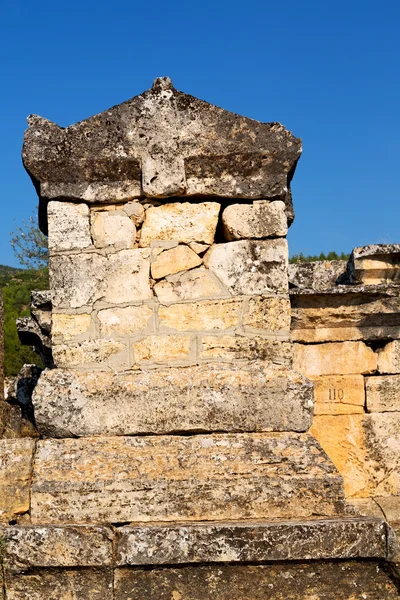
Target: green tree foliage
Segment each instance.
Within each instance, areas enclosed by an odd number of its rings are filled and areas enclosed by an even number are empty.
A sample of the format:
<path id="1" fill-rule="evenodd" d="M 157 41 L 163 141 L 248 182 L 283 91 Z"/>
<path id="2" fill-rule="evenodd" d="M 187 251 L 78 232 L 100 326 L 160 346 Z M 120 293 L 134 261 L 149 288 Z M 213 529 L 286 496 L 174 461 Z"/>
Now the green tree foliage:
<path id="1" fill-rule="evenodd" d="M 319 255 L 305 255 L 301 253 L 294 254 L 290 259 L 290 263 L 307 262 L 322 261 L 329 260 L 327 261 L 339 260 L 343 260 L 347 261 L 349 259 L 350 255 L 343 252 L 340 255 L 333 251 L 332 251 L 325 255 L 322 251 Z"/>
<path id="2" fill-rule="evenodd" d="M 14 253 L 20 264 L 29 269 L 40 269 L 46 267 L 48 263 L 48 246 L 47 239 L 36 225 L 36 217 L 32 214 L 28 220 L 23 220 L 21 226 L 17 227 L 10 235 L 11 239 L 11 243 Z"/>
<path id="3" fill-rule="evenodd" d="M 21 317 L 30 315 L 30 299 L 32 290 L 43 290 L 48 289 L 48 270 L 46 266 L 40 269 L 15 269 L 0 265 L 0 288 L 3 298 L 5 315 L 4 320 L 5 368 L 5 376 L 13 376 L 17 374 L 22 366 L 27 363 L 42 366 L 39 356 L 35 353 L 28 346 L 24 346 L 20 343 L 16 327 L 16 319 Z"/>

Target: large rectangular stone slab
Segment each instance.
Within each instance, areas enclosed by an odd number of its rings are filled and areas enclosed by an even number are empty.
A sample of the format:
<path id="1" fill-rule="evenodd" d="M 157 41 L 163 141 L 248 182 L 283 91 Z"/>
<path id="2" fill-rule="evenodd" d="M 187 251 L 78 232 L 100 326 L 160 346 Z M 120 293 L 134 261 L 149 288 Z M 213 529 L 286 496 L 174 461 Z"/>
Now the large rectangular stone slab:
<path id="1" fill-rule="evenodd" d="M 304 344 L 294 344 L 294 355 L 293 368 L 298 371 L 309 377 L 323 375 L 368 374 L 373 373 L 377 368 L 377 356 L 372 349 L 362 342 L 342 342 L 344 343 Z"/>
<path id="2" fill-rule="evenodd" d="M 49 437 L 68 437 L 90 435 L 116 435 L 208 431 L 256 431 L 285 430 L 306 431 L 311 424 L 313 403 L 312 384 L 305 377 L 284 367 L 270 367 L 260 361 L 249 364 L 225 364 L 219 363 L 182 368 L 176 367 L 144 371 L 114 373 L 110 371 L 81 372 L 56 369 L 44 371 L 34 391 L 33 400 L 37 425 L 42 435 Z"/>
<path id="3" fill-rule="evenodd" d="M 326 375 L 322 376 L 313 376 L 315 404 L 314 409 L 314 414 L 345 414 L 364 413 L 365 398 L 364 379 L 363 375 Z"/>
<path id="4" fill-rule="evenodd" d="M 88 568 L 86 569 L 36 569 L 25 573 L 9 575 L 6 578 L 5 587 L 7 600 L 107 600 L 111 600 L 115 598 L 113 591 L 113 569 L 100 569 Z"/>
<path id="5" fill-rule="evenodd" d="M 86 203 L 75 203 L 51 201 L 47 207 L 48 231 L 48 245 L 50 253 L 74 250 L 82 250 L 92 246 L 92 239 L 90 234 L 89 219 L 89 209 Z"/>
<path id="6" fill-rule="evenodd" d="M 312 515 L 331 516 L 343 511 L 342 480 L 313 437 L 308 434 L 277 433 L 273 434 L 224 434 L 185 436 L 153 436 L 48 440 L 38 441 L 31 495 L 31 523 L 103 523 L 256 519 L 265 518 L 306 518 Z"/>
<path id="7" fill-rule="evenodd" d="M 176 568 L 140 569 L 117 569 L 115 575 L 115 592 L 118 600 L 210 600 L 211 598 L 221 600 L 394 600 L 398 600 L 399 594 L 397 587 L 385 570 L 375 561 L 360 560 L 356 561 L 280 563 L 268 565 L 201 565 Z"/>
<path id="8" fill-rule="evenodd" d="M 113 566 L 113 532 L 111 528 L 96 526 L 74 525 L 42 525 L 38 526 L 26 525 L 10 527 L 4 530 L 5 543 L 4 560 L 5 570 L 9 573 L 21 572 L 36 568 L 49 568 L 90 567 Z"/>
<path id="9" fill-rule="evenodd" d="M 348 265 L 348 272 L 351 283 L 378 284 L 395 281 L 400 282 L 400 244 L 377 244 L 354 248 L 350 257 Z"/>
<path id="10" fill-rule="evenodd" d="M 400 375 L 387 375 L 385 376 L 365 377 L 366 401 L 366 407 L 368 412 L 400 412 Z"/>
<path id="11" fill-rule="evenodd" d="M 395 339 L 400 337 L 400 302 L 398 286 L 393 285 L 357 286 L 341 285 L 324 291 L 304 290 L 291 290 L 290 294 L 292 309 L 292 332 L 294 341 L 313 343 L 336 341 Z"/>
<path id="12" fill-rule="evenodd" d="M 116 561 L 119 566 L 159 565 L 216 562 L 254 562 L 292 560 L 338 559 L 351 558 L 385 558 L 387 549 L 387 525 L 383 519 L 349 518 L 343 518 L 307 521 L 228 523 L 200 523 L 172 525 L 143 525 L 122 527 L 118 532 Z"/>
<path id="13" fill-rule="evenodd" d="M 0 522 L 7 523 L 20 515 L 29 511 L 30 507 L 30 487 L 32 472 L 33 460 L 33 456 L 36 443 L 34 439 L 25 438 L 21 439 L 10 439 L 0 440 Z"/>

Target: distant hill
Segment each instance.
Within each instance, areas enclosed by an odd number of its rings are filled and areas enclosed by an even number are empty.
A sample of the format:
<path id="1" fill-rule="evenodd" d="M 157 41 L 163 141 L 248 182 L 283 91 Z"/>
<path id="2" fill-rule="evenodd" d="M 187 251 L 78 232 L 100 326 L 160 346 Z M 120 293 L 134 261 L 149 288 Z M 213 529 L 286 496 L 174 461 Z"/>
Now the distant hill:
<path id="1" fill-rule="evenodd" d="M 48 269 L 19 269 L 3 265 L 0 265 L 0 288 L 3 298 L 5 315 L 4 322 L 5 360 L 5 372 L 6 376 L 12 376 L 18 373 L 23 364 L 30 363 L 41 365 L 39 357 L 27 346 L 22 346 L 19 340 L 15 322 L 17 318 L 30 315 L 30 298 L 32 290 L 43 290 L 48 289 Z"/>

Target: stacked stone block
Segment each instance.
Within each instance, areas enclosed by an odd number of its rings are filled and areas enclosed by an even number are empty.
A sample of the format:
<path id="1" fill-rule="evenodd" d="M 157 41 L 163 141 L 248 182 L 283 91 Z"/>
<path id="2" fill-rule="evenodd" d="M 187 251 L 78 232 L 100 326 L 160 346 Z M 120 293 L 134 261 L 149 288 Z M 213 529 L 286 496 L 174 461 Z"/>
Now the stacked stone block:
<path id="1" fill-rule="evenodd" d="M 301 149 L 300 142 L 278 123 L 264 124 L 233 115 L 175 90 L 169 80 L 161 79 L 141 96 L 64 130 L 40 117 L 30 117 L 23 152 L 24 162 L 40 194 L 40 225 L 49 237 L 52 308 L 52 349 L 55 368 L 43 371 L 32 397 L 41 440 L 14 440 L 0 449 L 11 465 L 1 483 L 5 547 L 2 569 L 6 598 L 142 599 L 263 598 L 323 599 L 331 592 L 339 599 L 374 597 L 392 599 L 400 596 L 382 566 L 393 557 L 392 531 L 382 518 L 360 518 L 346 507 L 341 476 L 308 430 L 312 421 L 313 393 L 311 381 L 292 368 L 293 348 L 290 338 L 290 311 L 286 233 L 293 216 L 290 183 Z M 358 352 L 358 360 L 370 363 L 368 353 Z"/>

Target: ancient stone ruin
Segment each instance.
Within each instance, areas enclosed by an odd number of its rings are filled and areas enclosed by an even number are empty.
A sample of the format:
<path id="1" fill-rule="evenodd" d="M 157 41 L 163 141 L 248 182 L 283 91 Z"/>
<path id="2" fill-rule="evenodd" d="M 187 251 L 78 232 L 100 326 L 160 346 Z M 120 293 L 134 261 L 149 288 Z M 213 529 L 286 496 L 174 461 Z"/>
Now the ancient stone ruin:
<path id="1" fill-rule="evenodd" d="M 301 151 L 301 142 L 278 123 L 262 123 L 233 114 L 175 90 L 168 78 L 161 78 L 144 94 L 65 129 L 38 116 L 29 117 L 22 157 L 40 198 L 40 228 L 48 234 L 50 257 L 50 292 L 32 294 L 32 318 L 19 323 L 21 340 L 36 346 L 47 367 L 16 407 L 28 425 L 9 429 L 0 441 L 0 506 L 3 595 L 4 599 L 129 600 L 262 600 L 348 600 L 400 598 L 396 574 L 396 535 L 381 513 L 372 515 L 367 505 L 346 500 L 343 477 L 324 449 L 325 417 L 350 416 L 349 405 L 364 416 L 364 376 L 377 393 L 377 363 L 400 362 L 400 348 L 365 344 L 388 333 L 366 334 L 377 326 L 374 301 L 393 316 L 396 294 L 389 283 L 382 292 L 381 278 L 399 275 L 392 251 L 377 269 L 365 248 L 354 254 L 349 269 L 331 268 L 326 277 L 292 268 L 290 290 L 286 232 L 294 217 L 290 185 Z M 391 501 L 399 492 L 399 473 L 392 475 L 390 490 Z M 382 326 L 400 332 L 400 325 L 390 317 Z M 35 373 L 24 372 L 25 390 Z M 330 290 L 315 290 L 318 279 Z M 385 380 L 380 389 L 396 385 Z M 368 270 L 366 286 L 359 282 Z M 400 412 L 393 390 L 391 400 Z M 360 317 L 359 303 L 367 308 Z"/>

